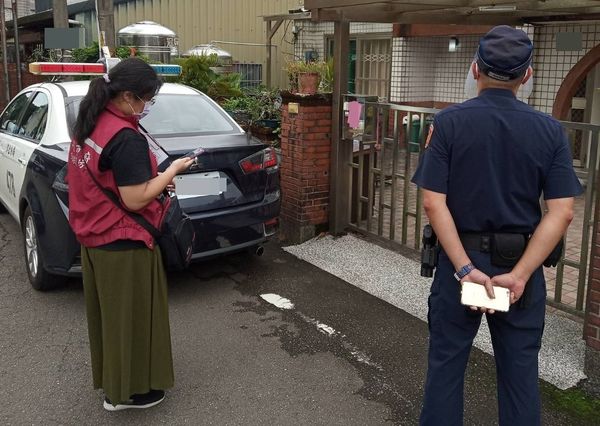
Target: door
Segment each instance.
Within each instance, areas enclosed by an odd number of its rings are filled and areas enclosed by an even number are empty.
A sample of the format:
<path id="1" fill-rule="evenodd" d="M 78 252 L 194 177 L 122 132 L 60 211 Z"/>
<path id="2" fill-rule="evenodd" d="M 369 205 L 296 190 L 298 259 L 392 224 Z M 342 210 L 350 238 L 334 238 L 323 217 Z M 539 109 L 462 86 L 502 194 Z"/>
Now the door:
<path id="1" fill-rule="evenodd" d="M 25 102 L 21 112 L 16 120 L 12 120 L 12 115 L 0 118 L 0 129 L 3 129 L 2 135 L 7 147 L 5 151 L 7 171 L 6 175 L 7 207 L 14 217 L 18 217 L 20 195 L 30 157 L 41 139 L 45 131 L 48 111 L 48 96 L 42 92 L 29 92 L 21 96 L 27 97 L 29 102 Z M 19 107 L 22 101 L 18 99 L 14 101 L 19 101 Z"/>
<path id="2" fill-rule="evenodd" d="M 356 93 L 356 70 L 357 48 L 357 40 L 353 38 L 349 40 L 349 49 L 348 72 L 348 93 Z M 326 53 L 326 60 L 332 60 L 334 53 L 334 42 L 333 38 L 329 37 L 326 40 L 326 44 L 327 48 Z"/>
<path id="3" fill-rule="evenodd" d="M 18 204 L 17 197 L 18 192 L 15 183 L 14 173 L 16 168 L 18 137 L 20 119 L 33 96 L 33 92 L 31 91 L 20 95 L 11 102 L 0 118 L 0 198 L 11 214 L 17 219 L 19 210 L 14 208 Z"/>

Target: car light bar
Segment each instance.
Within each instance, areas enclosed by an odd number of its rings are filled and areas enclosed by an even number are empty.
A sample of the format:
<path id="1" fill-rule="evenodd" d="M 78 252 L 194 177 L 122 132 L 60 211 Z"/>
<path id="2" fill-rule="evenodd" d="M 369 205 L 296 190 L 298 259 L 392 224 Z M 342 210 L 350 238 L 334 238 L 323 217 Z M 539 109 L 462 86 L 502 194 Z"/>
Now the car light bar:
<path id="1" fill-rule="evenodd" d="M 105 65 L 101 63 L 65 63 L 43 62 L 35 62 L 29 64 L 29 70 L 32 74 L 43 75 L 101 75 L 106 72 Z M 156 72 L 159 76 L 178 76 L 181 72 L 181 67 L 178 65 L 164 64 L 149 64 Z"/>

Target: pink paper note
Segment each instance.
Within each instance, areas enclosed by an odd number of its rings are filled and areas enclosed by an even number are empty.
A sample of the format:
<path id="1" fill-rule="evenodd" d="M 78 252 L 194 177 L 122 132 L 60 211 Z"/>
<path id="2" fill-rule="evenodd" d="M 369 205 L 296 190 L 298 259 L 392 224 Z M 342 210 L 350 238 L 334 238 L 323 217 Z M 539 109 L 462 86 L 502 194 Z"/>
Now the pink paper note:
<path id="1" fill-rule="evenodd" d="M 362 104 L 356 101 L 353 101 L 348 104 L 348 111 L 349 109 L 348 117 L 348 121 L 349 127 L 355 129 L 359 127 L 360 118 L 362 110 Z"/>

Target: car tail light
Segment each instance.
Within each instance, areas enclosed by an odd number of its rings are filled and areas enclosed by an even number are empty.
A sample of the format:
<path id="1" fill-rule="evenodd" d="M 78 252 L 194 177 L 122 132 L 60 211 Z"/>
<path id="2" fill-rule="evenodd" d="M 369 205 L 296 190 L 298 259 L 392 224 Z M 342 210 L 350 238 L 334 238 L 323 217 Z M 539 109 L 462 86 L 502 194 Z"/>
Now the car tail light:
<path id="1" fill-rule="evenodd" d="M 274 148 L 270 147 L 254 154 L 240 161 L 239 164 L 241 168 L 245 174 L 250 174 L 261 170 L 265 170 L 271 168 L 276 167 L 278 163 L 277 156 Z"/>
<path id="2" fill-rule="evenodd" d="M 277 231 L 278 227 L 278 218 L 274 218 L 264 222 L 264 232 L 266 237 L 274 235 Z"/>

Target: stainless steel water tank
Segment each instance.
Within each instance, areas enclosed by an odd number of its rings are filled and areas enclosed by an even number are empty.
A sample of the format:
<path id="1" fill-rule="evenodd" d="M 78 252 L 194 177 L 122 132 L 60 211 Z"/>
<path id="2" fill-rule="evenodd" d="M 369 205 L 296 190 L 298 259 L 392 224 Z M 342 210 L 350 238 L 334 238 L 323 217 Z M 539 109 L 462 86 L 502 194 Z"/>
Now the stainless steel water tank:
<path id="1" fill-rule="evenodd" d="M 125 27 L 119 30 L 117 34 L 117 43 L 121 46 L 132 46 L 137 48 L 139 54 L 149 57 L 152 62 L 170 63 L 171 57 L 178 55 L 178 40 L 175 32 L 153 21 L 141 21 Z"/>
<path id="2" fill-rule="evenodd" d="M 219 61 L 219 65 L 223 66 L 227 66 L 232 65 L 233 61 L 232 55 L 228 52 L 222 49 L 211 44 L 201 44 L 193 47 L 184 53 L 182 56 L 187 57 L 195 55 L 207 55 L 217 54 Z"/>

